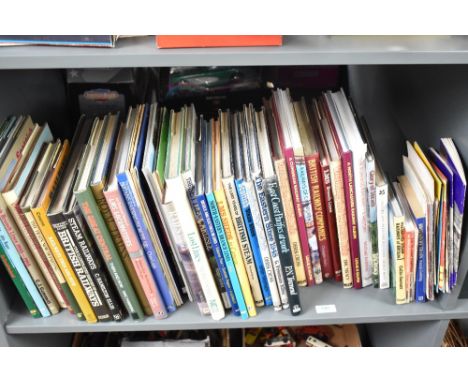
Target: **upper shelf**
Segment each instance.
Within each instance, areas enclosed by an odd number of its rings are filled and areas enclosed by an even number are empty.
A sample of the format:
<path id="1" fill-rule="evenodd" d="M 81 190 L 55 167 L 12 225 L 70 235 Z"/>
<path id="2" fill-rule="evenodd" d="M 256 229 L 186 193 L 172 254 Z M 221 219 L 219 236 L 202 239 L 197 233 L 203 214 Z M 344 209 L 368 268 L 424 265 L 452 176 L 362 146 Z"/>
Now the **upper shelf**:
<path id="1" fill-rule="evenodd" d="M 323 285 L 300 289 L 300 295 L 303 313 L 293 318 L 288 311 L 275 312 L 272 308 L 258 308 L 258 316 L 244 320 L 231 314 L 222 320 L 216 322 L 209 317 L 202 317 L 194 303 L 186 303 L 166 319 L 160 320 L 150 317 L 140 321 L 135 321 L 127 318 L 122 322 L 118 322 L 89 324 L 78 320 L 67 312 L 63 311 L 57 315 L 42 319 L 34 319 L 26 312 L 24 307 L 16 305 L 12 309 L 5 325 L 7 333 L 12 334 L 122 331 L 177 330 L 185 330 L 258 327 L 291 326 L 366 323 L 399 322 L 468 318 L 468 300 L 460 299 L 455 309 L 443 310 L 437 302 L 421 304 L 417 303 L 395 306 L 392 290 L 381 290 L 370 287 L 360 290 L 353 290 L 345 289 L 338 283 L 327 282 Z"/>
<path id="2" fill-rule="evenodd" d="M 179 49 L 157 49 L 154 36 L 120 39 L 114 49 L 96 48 L 19 46 L 15 47 L 0 47 L 0 69 L 86 68 L 107 67 L 151 67 L 176 66 L 289 65 L 387 64 L 468 64 L 468 37 L 460 36 L 382 36 L 375 37 L 367 36 L 284 36 L 283 46 L 279 47 L 213 48 Z"/>

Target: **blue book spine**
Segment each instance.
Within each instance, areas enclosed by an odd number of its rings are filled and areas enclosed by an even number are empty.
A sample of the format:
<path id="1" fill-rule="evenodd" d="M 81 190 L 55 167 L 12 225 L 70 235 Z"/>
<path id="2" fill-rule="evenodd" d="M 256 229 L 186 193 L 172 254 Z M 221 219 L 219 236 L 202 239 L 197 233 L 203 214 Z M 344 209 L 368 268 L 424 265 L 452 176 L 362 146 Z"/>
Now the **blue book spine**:
<path id="1" fill-rule="evenodd" d="M 253 219 L 245 188 L 243 179 L 236 179 L 235 183 L 239 199 L 242 212 L 248 233 L 257 271 L 259 278 L 265 305 L 269 306 L 273 304 L 265 268 L 263 262 L 263 260 L 260 249 Z"/>
<path id="2" fill-rule="evenodd" d="M 37 288 L 21 259 L 19 253 L 18 253 L 5 228 L 4 224 L 0 220 L 0 243 L 7 257 L 17 270 L 28 291 L 42 316 L 43 317 L 49 317 L 50 313 Z"/>
<path id="3" fill-rule="evenodd" d="M 143 219 L 142 214 L 135 199 L 133 192 L 126 173 L 119 173 L 117 177 L 118 182 L 139 237 L 144 251 L 148 261 L 153 275 L 163 299 L 168 312 L 174 312 L 176 309 L 174 301 L 166 281 L 153 244 L 150 236 Z"/>
<path id="4" fill-rule="evenodd" d="M 240 314 L 242 319 L 248 319 L 249 316 L 239 281 L 229 247 L 217 206 L 214 193 L 206 193 L 206 201 L 207 201 L 213 224 L 215 230 L 218 238 L 219 246 L 220 246 L 230 280 Z"/>
<path id="5" fill-rule="evenodd" d="M 196 198 L 195 202 L 197 203 L 199 211 L 207 232 L 212 248 L 214 256 L 220 272 L 223 283 L 226 289 L 227 295 L 232 308 L 233 313 L 236 315 L 240 315 L 239 307 L 231 284 L 219 241 L 215 230 L 206 199 L 204 194 L 199 194 Z"/>
<path id="6" fill-rule="evenodd" d="M 426 218 L 420 218 L 416 220 L 419 233 L 418 234 L 418 253 L 416 273 L 415 292 L 415 300 L 418 302 L 426 302 Z"/>

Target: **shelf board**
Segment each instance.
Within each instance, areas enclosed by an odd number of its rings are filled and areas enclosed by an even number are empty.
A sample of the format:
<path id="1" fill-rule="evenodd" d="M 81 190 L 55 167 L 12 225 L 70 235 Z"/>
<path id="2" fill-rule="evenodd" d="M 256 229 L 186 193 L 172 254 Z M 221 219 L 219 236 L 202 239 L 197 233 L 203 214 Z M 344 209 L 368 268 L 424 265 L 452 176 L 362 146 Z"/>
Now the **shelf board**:
<path id="1" fill-rule="evenodd" d="M 361 64 L 459 64 L 468 63 L 468 37 L 461 36 L 284 36 L 283 46 L 275 47 L 204 48 L 188 49 L 158 49 L 155 44 L 154 35 L 118 40 L 116 48 L 88 48 L 32 46 L 0 47 L 0 69 L 86 68 L 109 67 L 140 67 L 236 65 L 320 65 Z"/>
<path id="2" fill-rule="evenodd" d="M 230 314 L 222 320 L 216 322 L 209 317 L 201 316 L 196 305 L 192 303 L 185 304 L 168 318 L 163 320 L 158 320 L 149 317 L 141 321 L 136 321 L 129 319 L 119 322 L 89 324 L 85 322 L 80 322 L 66 311 L 45 319 L 34 319 L 22 307 L 17 306 L 12 309 L 5 325 L 7 332 L 11 334 L 89 332 L 126 331 L 179 330 L 255 327 L 289 326 L 316 325 L 355 323 L 377 323 L 419 321 L 468 318 L 468 300 L 460 300 L 457 308 L 443 311 L 437 302 L 421 304 L 416 303 L 398 306 L 393 303 L 392 291 L 367 288 L 360 290 L 345 290 L 337 283 L 329 283 L 309 288 L 301 288 L 300 293 L 303 310 L 301 315 L 292 317 L 288 311 L 275 312 L 271 307 L 265 308 L 259 308 L 257 317 L 244 320 Z M 336 313 L 316 313 L 315 306 L 320 305 L 329 305 L 333 303 L 336 307 Z"/>

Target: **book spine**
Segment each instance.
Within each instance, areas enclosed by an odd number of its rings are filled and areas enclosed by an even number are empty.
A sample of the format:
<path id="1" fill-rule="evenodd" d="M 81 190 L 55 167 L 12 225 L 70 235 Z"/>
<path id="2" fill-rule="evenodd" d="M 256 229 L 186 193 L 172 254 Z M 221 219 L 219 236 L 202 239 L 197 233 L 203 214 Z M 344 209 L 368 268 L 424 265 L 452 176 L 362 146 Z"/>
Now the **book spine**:
<path id="1" fill-rule="evenodd" d="M 288 295 L 286 289 L 286 285 L 282 270 L 282 266 L 274 231 L 271 215 L 268 206 L 267 198 L 265 192 L 264 178 L 257 176 L 254 180 L 255 189 L 259 205 L 261 215 L 270 252 L 272 263 L 274 273 L 283 310 L 289 308 Z M 280 307 L 275 309 L 280 310 Z"/>
<path id="2" fill-rule="evenodd" d="M 339 244 L 336 221 L 336 216 L 334 204 L 333 195 L 331 176 L 330 165 L 328 164 L 321 164 L 321 173 L 323 185 L 323 192 L 325 205 L 326 225 L 328 233 L 332 261 L 335 274 L 334 277 L 336 281 L 342 281 L 343 279 Z"/>
<path id="3" fill-rule="evenodd" d="M 22 299 L 33 318 L 38 318 L 42 317 L 42 316 L 33 298 L 29 292 L 27 287 L 20 274 L 14 265 L 12 261 L 7 256 L 2 244 L 3 240 L 0 240 L 0 258 L 6 270 L 18 291 Z M 40 298 L 38 291 L 37 294 Z"/>
<path id="4" fill-rule="evenodd" d="M 304 266 L 301 244 L 298 231 L 291 192 L 287 171 L 286 163 L 284 159 L 277 159 L 274 163 L 284 209 L 286 217 L 286 222 L 287 228 L 296 275 L 298 286 L 307 286 L 307 281 Z"/>
<path id="5" fill-rule="evenodd" d="M 406 276 L 405 272 L 404 231 L 404 217 L 400 216 L 398 217 L 394 216 L 392 223 L 392 237 L 394 241 L 395 257 L 394 259 L 395 263 L 395 286 L 396 304 L 402 304 L 406 303 L 406 289 L 405 282 Z"/>
<path id="6" fill-rule="evenodd" d="M 77 276 L 98 320 L 104 322 L 112 320 L 112 318 L 108 309 L 99 293 L 95 283 L 83 258 L 74 240 L 73 239 L 72 230 L 68 222 L 68 217 L 64 214 L 58 214 L 49 216 L 51 223 L 72 266 L 76 275 Z"/>
<path id="7" fill-rule="evenodd" d="M 419 233 L 418 234 L 418 243 L 417 264 L 416 271 L 415 300 L 418 302 L 426 302 L 426 237 L 426 220 L 423 216 L 423 218 L 418 218 L 416 221 Z"/>
<path id="8" fill-rule="evenodd" d="M 405 287 L 406 303 L 411 302 L 412 298 L 412 289 L 411 285 L 412 273 L 413 273 L 412 268 L 413 254 L 415 235 L 414 231 L 407 231 L 405 228 L 403 231 L 403 245 L 404 255 L 405 277 Z"/>
<path id="9" fill-rule="evenodd" d="M 273 224 L 273 229 L 278 248 L 279 255 L 281 259 L 283 277 L 286 282 L 289 305 L 290 310 L 292 315 L 299 315 L 302 309 L 300 303 L 298 286 L 296 281 L 294 268 L 285 221 L 285 217 L 279 190 L 278 182 L 275 176 L 265 179 L 265 187 L 268 205 Z"/>
<path id="10" fill-rule="evenodd" d="M 265 305 L 268 306 L 272 305 L 272 299 L 268 280 L 259 245 L 258 238 L 255 228 L 255 224 L 253 220 L 252 211 L 247 195 L 244 180 L 235 180 L 235 184 L 242 214 L 252 251 L 253 255 L 253 261 L 255 265 L 263 296 Z"/>
<path id="11" fill-rule="evenodd" d="M 250 285 L 256 306 L 264 306 L 264 301 L 259 281 L 254 262 L 253 256 L 242 215 L 240 205 L 235 188 L 233 176 L 222 180 L 223 186 L 231 216 L 233 220 L 235 231 L 241 252 L 243 256 L 245 266 L 248 276 Z"/>
<path id="12" fill-rule="evenodd" d="M 130 220 L 131 219 L 129 215 L 119 190 L 113 190 L 105 191 L 104 194 L 110 210 L 126 248 L 128 252 L 143 289 L 150 305 L 155 318 L 162 319 L 167 317 L 167 312 L 164 303 L 154 280 L 152 276 L 151 271 L 142 250 L 136 234 Z M 88 210 L 91 206 L 81 205 L 82 211 L 87 219 L 91 216 Z M 88 223 L 92 228 L 93 224 Z M 101 240 L 96 240 L 99 244 Z M 93 225 L 97 226 L 97 222 Z M 91 231 L 98 233 L 94 230 Z M 102 229 L 104 226 L 100 226 Z M 95 216 L 98 217 L 97 213 Z"/>
<path id="13" fill-rule="evenodd" d="M 388 187 L 386 183 L 385 185 L 376 187 L 377 226 L 378 246 L 378 260 L 379 288 L 384 289 L 390 287 L 390 275 L 389 252 L 389 239 L 388 234 L 389 230 L 388 223 Z"/>
<path id="14" fill-rule="evenodd" d="M 348 232 L 349 242 L 350 248 L 353 279 L 353 286 L 358 289 L 362 287 L 362 283 L 360 259 L 359 243 L 355 192 L 353 169 L 352 153 L 349 151 L 342 154 L 342 162 L 343 182 L 347 216 Z"/>
<path id="15" fill-rule="evenodd" d="M 439 225 L 439 240 L 438 244 L 440 256 L 440 263 L 438 277 L 438 286 L 441 291 L 446 291 L 445 286 L 445 277 L 447 265 L 446 243 L 447 219 L 447 203 L 445 200 L 441 202 L 441 209 Z"/>
<path id="16" fill-rule="evenodd" d="M 182 178 L 180 176 L 172 179 L 166 179 L 166 194 L 173 202 L 178 215 L 185 217 L 182 227 L 182 234 L 189 248 L 190 254 L 197 274 L 212 317 L 213 319 L 218 320 L 222 319 L 225 315 L 224 308 L 213 277 L 194 218 L 186 193 Z"/>
<path id="17" fill-rule="evenodd" d="M 312 206 L 313 216 L 319 253 L 323 276 L 326 279 L 334 278 L 335 274 L 332 259 L 328 233 L 325 221 L 326 221 L 325 204 L 323 185 L 321 177 L 320 164 L 320 160 L 318 154 L 306 157 L 305 158 L 308 178 L 309 182 L 310 196 Z"/>
<path id="18" fill-rule="evenodd" d="M 340 161 L 334 161 L 330 163 L 330 174 L 332 187 L 334 207 L 335 213 L 341 265 L 343 285 L 344 288 L 353 288 L 353 279 L 352 262 L 350 248 L 349 235 L 347 217 L 346 201 L 344 189 L 343 175 L 341 163 Z"/>
<path id="19" fill-rule="evenodd" d="M 68 218 L 68 223 L 76 244 L 80 252 L 86 263 L 92 278 L 96 285 L 98 293 L 103 300 L 109 311 L 111 316 L 114 321 L 121 321 L 123 318 L 123 314 L 120 305 L 120 303 L 117 299 L 113 287 L 109 282 L 106 274 L 102 268 L 102 264 L 98 255 L 99 253 L 94 242 L 90 236 L 89 229 L 85 222 L 82 214 L 77 204 L 77 206 Z"/>
<path id="20" fill-rule="evenodd" d="M 23 235 L 27 240 L 31 252 L 50 287 L 51 290 L 60 307 L 66 309 L 68 308 L 68 302 L 59 282 L 55 275 L 55 274 L 37 237 L 36 232 L 32 227 L 32 226 L 29 222 L 30 219 L 35 220 L 32 216 L 27 217 L 20 207 L 19 203 L 15 203 L 11 206 L 10 210 L 17 223 L 18 227 L 23 233 Z M 37 224 L 35 229 L 38 231 Z"/>
<path id="21" fill-rule="evenodd" d="M 312 265 L 312 259 L 310 254 L 307 230 L 304 217 L 300 189 L 297 176 L 295 159 L 293 149 L 286 149 L 284 152 L 285 161 L 286 161 L 290 184 L 294 205 L 295 214 L 298 232 L 300 240 L 304 266 L 307 282 L 309 286 L 314 284 L 314 275 Z"/>
<path id="22" fill-rule="evenodd" d="M 0 219 L 18 253 L 37 287 L 45 303 L 50 314 L 55 314 L 59 312 L 59 307 L 45 279 L 39 269 L 34 259 L 27 248 L 25 243 L 7 209 L 2 197 L 0 195 Z"/>
<path id="23" fill-rule="evenodd" d="M 75 274 L 74 273 L 70 263 L 55 233 L 47 216 L 46 211 L 42 206 L 32 209 L 33 215 L 62 273 L 75 299 L 69 300 L 69 301 L 78 319 L 84 319 L 90 323 L 94 323 L 98 321 L 87 298 Z M 74 305 L 76 300 L 76 305 Z"/>
<path id="24" fill-rule="evenodd" d="M 213 248 L 220 247 L 223 260 L 227 274 L 225 276 L 227 286 L 231 285 L 232 295 L 229 293 L 234 314 L 237 310 L 242 319 L 246 319 L 249 317 L 241 286 L 231 254 L 228 242 L 221 218 L 218 209 L 214 194 L 210 193 L 206 195 L 206 199 L 201 195 L 197 198 L 203 218 L 204 218 L 212 241 Z M 222 264 L 219 269 L 223 269 Z"/>
<path id="25" fill-rule="evenodd" d="M 143 217 L 131 188 L 126 172 L 117 175 L 118 182 L 127 206 L 129 212 L 132 219 L 142 247 L 144 251 L 152 273 L 164 302 L 165 305 L 168 312 L 174 312 L 176 309 L 174 302 L 164 275 L 163 271 L 147 228 L 146 228 Z"/>
<path id="26" fill-rule="evenodd" d="M 230 213 L 224 190 L 221 188 L 214 191 L 214 194 L 218 209 L 219 215 L 221 219 L 228 244 L 231 252 L 232 258 L 237 274 L 248 313 L 250 317 L 256 316 L 256 309 L 252 292 L 250 287 L 247 273 L 237 238 L 234 232 L 235 230 Z M 210 202 L 210 209 L 212 206 Z"/>
<path id="27" fill-rule="evenodd" d="M 104 223 L 102 231 L 91 229 L 97 226 L 97 219 L 87 219 L 88 225 L 102 254 L 105 252 L 106 256 L 102 255 L 107 267 L 112 277 L 127 310 L 133 318 L 143 318 L 143 314 L 139 312 L 138 301 L 145 315 L 152 315 L 152 311 L 132 262 L 110 210 L 104 195 L 102 184 L 90 187 L 95 201 Z M 106 227 L 111 239 L 103 242 L 104 236 L 99 232 L 106 232 Z M 80 209 L 90 208 L 86 204 L 80 203 Z M 137 295 L 137 299 L 133 299 L 133 295 Z M 113 259 L 121 259 L 114 262 Z M 86 220 L 86 214 L 84 216 Z"/>
<path id="28" fill-rule="evenodd" d="M 42 251 L 45 257 L 45 260 L 50 267 L 53 274 L 60 286 L 60 289 L 65 306 L 72 314 L 73 312 L 72 303 L 69 301 L 74 300 L 73 295 L 56 261 L 31 211 L 25 211 L 24 214 L 28 222 L 42 249 Z M 74 305 L 76 305 L 76 301 L 74 301 Z"/>
<path id="29" fill-rule="evenodd" d="M 257 234 L 258 241 L 261 257 L 265 270 L 270 291 L 272 303 L 275 310 L 281 310 L 282 304 L 277 285 L 268 243 L 266 236 L 259 207 L 253 182 L 249 181 L 244 183 L 244 185 L 246 192 L 252 215 L 255 230 Z"/>
<path id="30" fill-rule="evenodd" d="M 370 240 L 368 240 L 368 251 L 371 255 L 372 283 L 374 287 L 379 287 L 379 262 L 378 239 L 377 209 L 375 175 L 375 160 L 373 159 L 366 159 L 366 174 L 367 196 L 366 202 L 368 223 L 368 236 Z"/>
<path id="31" fill-rule="evenodd" d="M 230 285 L 230 282 L 226 283 L 227 277 L 226 279 L 227 273 L 224 262 L 222 258 L 221 251 L 216 238 L 215 243 L 215 247 L 209 233 L 207 224 L 212 223 L 211 221 L 208 223 L 202 214 L 199 199 L 203 200 L 206 196 L 202 195 L 196 195 L 193 177 L 190 170 L 182 175 L 186 192 L 189 198 L 196 224 L 197 224 L 202 240 L 204 244 L 209 263 L 217 285 L 218 289 L 223 300 L 224 307 L 227 309 L 231 308 L 232 304 L 232 298 L 235 298 Z M 233 307 L 233 312 L 239 314 L 238 307 L 235 310 Z"/>

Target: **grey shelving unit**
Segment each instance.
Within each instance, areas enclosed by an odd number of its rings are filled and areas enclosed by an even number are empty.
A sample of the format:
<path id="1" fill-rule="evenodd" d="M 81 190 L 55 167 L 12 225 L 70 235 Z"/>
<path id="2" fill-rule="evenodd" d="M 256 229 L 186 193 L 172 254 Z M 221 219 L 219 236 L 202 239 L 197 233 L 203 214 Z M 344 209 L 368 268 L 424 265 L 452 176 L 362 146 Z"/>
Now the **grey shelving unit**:
<path id="1" fill-rule="evenodd" d="M 450 136 L 455 139 L 464 161 L 468 162 L 468 39 L 464 37 L 401 37 L 285 36 L 283 47 L 157 50 L 152 36 L 120 41 L 115 49 L 27 47 L 8 47 L 0 49 L 0 119 L 11 113 L 29 113 L 39 122 L 48 121 L 57 134 L 74 128 L 67 115 L 66 94 L 62 69 L 69 68 L 239 65 L 271 66 L 288 65 L 344 65 L 347 74 L 343 85 L 351 95 L 360 113 L 366 116 L 377 147 L 377 156 L 392 179 L 401 172 L 401 158 L 405 139 L 416 140 L 425 146 L 436 145 L 441 136 Z M 57 345 L 69 343 L 72 332 L 131 331 L 255 327 L 259 326 L 336 324 L 351 323 L 362 324 L 372 345 L 385 346 L 439 346 L 450 319 L 468 319 L 468 301 L 459 297 L 468 269 L 465 224 L 458 286 L 453 292 L 432 303 L 395 306 L 392 291 L 367 288 L 360 290 L 346 290 L 336 283 L 327 281 L 324 285 L 300 289 L 304 313 L 297 317 L 290 316 L 288 312 L 275 312 L 267 308 L 260 309 L 257 317 L 245 320 L 230 315 L 219 322 L 200 315 L 196 305 L 187 303 L 165 321 L 150 318 L 140 321 L 126 320 L 120 323 L 89 324 L 78 321 L 66 312 L 44 319 L 31 319 L 8 281 L 0 278 L 0 346 L 31 345 Z M 319 313 L 324 306 L 334 305 L 335 313 Z"/>

